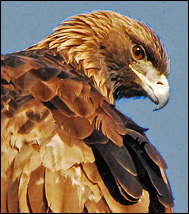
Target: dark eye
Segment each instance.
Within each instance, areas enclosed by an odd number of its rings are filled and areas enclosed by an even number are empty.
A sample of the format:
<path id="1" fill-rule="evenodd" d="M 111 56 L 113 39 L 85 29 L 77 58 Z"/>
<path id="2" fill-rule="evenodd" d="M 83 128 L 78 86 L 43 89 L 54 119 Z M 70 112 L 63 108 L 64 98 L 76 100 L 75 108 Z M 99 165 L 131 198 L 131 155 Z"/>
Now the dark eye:
<path id="1" fill-rule="evenodd" d="M 132 51 L 133 55 L 136 60 L 140 60 L 144 59 L 145 55 L 144 51 L 139 45 L 135 45 L 134 47 L 133 45 Z"/>

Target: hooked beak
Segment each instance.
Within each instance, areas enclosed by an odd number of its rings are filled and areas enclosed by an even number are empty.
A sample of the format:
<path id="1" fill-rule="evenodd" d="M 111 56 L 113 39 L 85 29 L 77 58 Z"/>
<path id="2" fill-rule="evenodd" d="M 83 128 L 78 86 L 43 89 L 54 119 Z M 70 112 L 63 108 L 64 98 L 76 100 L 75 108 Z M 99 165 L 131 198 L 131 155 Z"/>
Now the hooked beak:
<path id="1" fill-rule="evenodd" d="M 161 75 L 159 78 L 159 80 L 154 84 L 150 83 L 150 82 L 148 83 L 149 89 L 146 90 L 147 94 L 148 92 L 148 97 L 155 103 L 157 104 L 156 110 L 155 108 L 154 111 L 158 110 L 164 107 L 167 103 L 169 99 L 170 95 L 170 91 L 169 84 L 165 75 Z"/>
<path id="2" fill-rule="evenodd" d="M 170 95 L 170 89 L 168 81 L 166 76 L 163 74 L 159 76 L 158 74 L 157 76 L 157 72 L 154 68 L 153 71 L 153 75 L 148 75 L 148 77 L 138 72 L 130 65 L 129 65 L 131 68 L 135 73 L 141 80 L 143 84 L 142 83 L 142 88 L 146 91 L 147 95 L 148 98 L 152 101 L 157 104 L 156 110 L 155 108 L 154 111 L 158 110 L 164 107 L 167 103 L 169 99 Z M 150 73 L 152 73 L 151 71 Z"/>

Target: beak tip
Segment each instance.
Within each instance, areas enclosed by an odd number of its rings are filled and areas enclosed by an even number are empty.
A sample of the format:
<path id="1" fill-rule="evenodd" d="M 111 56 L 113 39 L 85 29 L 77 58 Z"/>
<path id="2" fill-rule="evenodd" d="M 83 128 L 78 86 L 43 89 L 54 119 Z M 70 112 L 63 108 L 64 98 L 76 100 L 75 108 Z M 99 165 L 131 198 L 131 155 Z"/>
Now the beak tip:
<path id="1" fill-rule="evenodd" d="M 162 108 L 164 107 L 160 107 L 158 104 L 157 107 L 152 111 L 157 111 L 161 109 Z"/>
<path id="2" fill-rule="evenodd" d="M 159 102 L 157 106 L 153 111 L 157 111 L 161 109 L 167 105 L 169 99 L 165 99 L 167 100 L 164 100 L 164 102 Z"/>

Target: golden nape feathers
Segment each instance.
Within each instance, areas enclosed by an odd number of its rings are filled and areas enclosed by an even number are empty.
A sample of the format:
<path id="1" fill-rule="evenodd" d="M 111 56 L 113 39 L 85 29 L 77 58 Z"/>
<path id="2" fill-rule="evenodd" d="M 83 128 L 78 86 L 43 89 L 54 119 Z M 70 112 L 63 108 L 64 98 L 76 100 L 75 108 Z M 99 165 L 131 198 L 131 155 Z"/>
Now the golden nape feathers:
<path id="1" fill-rule="evenodd" d="M 167 167 L 165 162 L 159 153 L 146 137 L 145 131 L 129 118 L 121 113 L 115 106 L 115 100 L 124 97 L 144 96 L 149 97 L 157 106 L 156 110 L 164 107 L 169 99 L 169 85 L 167 79 L 169 71 L 169 65 L 166 52 L 159 38 L 152 30 L 143 23 L 111 11 L 96 11 L 88 14 L 76 15 L 65 21 L 43 40 L 25 50 L 1 56 L 1 92 L 2 113 L 1 120 L 2 125 L 1 142 L 1 212 L 32 212 L 37 213 L 56 212 L 140 212 L 173 212 L 173 199 L 170 186 L 165 171 Z"/>

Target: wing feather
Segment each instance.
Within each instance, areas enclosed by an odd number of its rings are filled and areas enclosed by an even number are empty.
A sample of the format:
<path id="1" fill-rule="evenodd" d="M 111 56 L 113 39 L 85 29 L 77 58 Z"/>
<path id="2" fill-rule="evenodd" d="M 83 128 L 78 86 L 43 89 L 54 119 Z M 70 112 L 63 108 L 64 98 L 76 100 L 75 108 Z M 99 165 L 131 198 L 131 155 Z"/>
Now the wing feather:
<path id="1" fill-rule="evenodd" d="M 93 85 L 91 79 L 83 75 L 82 68 L 79 72 L 74 66 L 65 62 L 63 53 L 52 50 L 28 50 L 2 56 L 2 71 L 1 75 L 2 81 L 1 85 L 2 89 L 1 101 L 2 117 L 2 182 L 5 186 L 2 190 L 2 210 L 12 212 L 81 212 L 85 211 L 102 212 L 113 212 L 146 211 L 158 203 L 163 211 L 171 209 L 173 201 L 169 184 L 164 172 L 166 165 L 163 159 L 156 149 L 150 143 L 143 132 L 146 131 L 116 109 L 113 105 L 109 104 L 105 98 Z"/>
<path id="2" fill-rule="evenodd" d="M 44 181 L 45 183 L 44 177 L 45 169 L 44 167 L 40 165 L 39 167 L 31 172 L 30 178 L 27 191 L 27 195 L 28 201 L 30 208 L 33 213 L 43 213 L 47 212 L 47 203 L 45 195 L 45 190 Z M 37 201 L 36 199 L 37 197 Z"/>
<path id="3" fill-rule="evenodd" d="M 19 201 L 18 194 L 20 179 L 20 177 L 18 177 L 15 181 L 10 184 L 7 192 L 7 209 L 9 213 L 18 213 L 19 211 Z"/>

